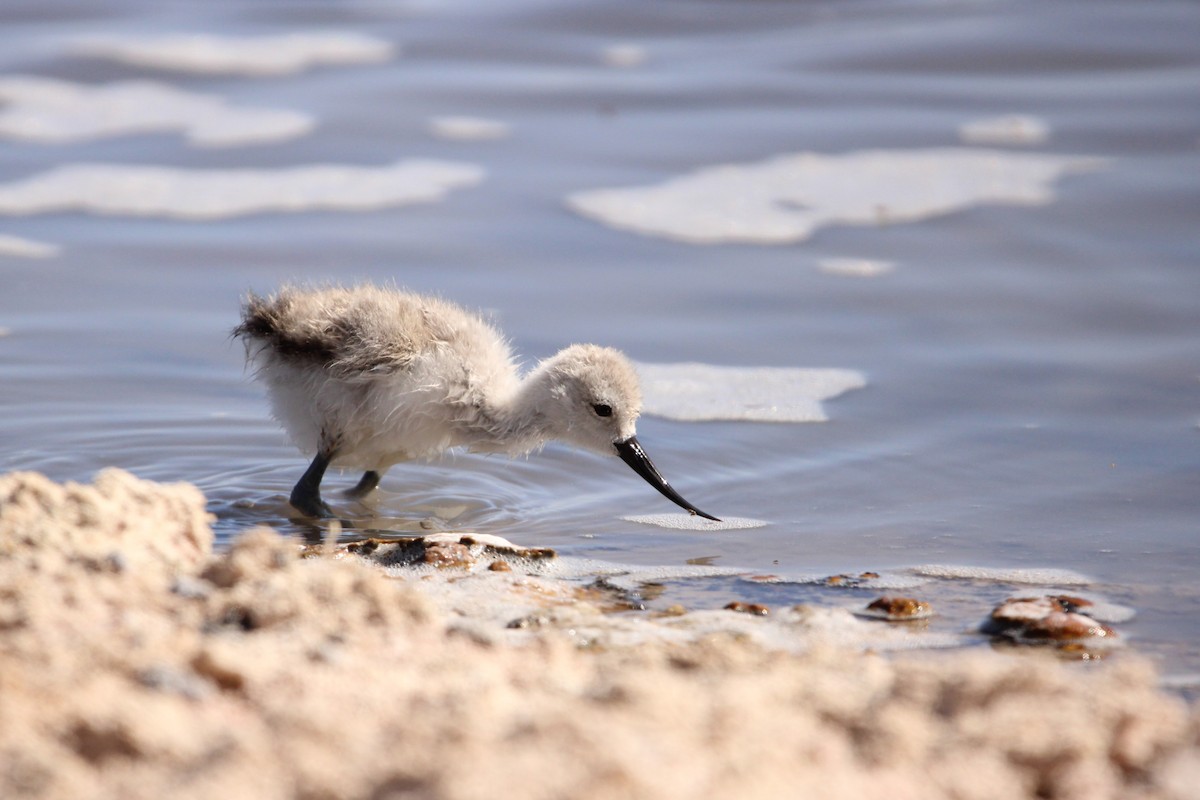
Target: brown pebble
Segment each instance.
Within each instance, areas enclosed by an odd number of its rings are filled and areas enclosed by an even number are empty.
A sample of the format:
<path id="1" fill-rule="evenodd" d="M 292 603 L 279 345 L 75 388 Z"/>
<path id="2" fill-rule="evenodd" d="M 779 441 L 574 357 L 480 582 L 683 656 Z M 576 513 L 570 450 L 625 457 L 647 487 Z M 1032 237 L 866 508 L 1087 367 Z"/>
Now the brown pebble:
<path id="1" fill-rule="evenodd" d="M 931 610 L 929 603 L 912 598 L 893 596 L 883 596 L 868 604 L 867 609 L 884 613 L 890 618 L 899 619 L 910 618 L 920 615 L 928 615 Z"/>
<path id="2" fill-rule="evenodd" d="M 491 562 L 488 568 L 490 571 L 499 572 L 512 572 L 512 567 L 508 562 L 500 560 L 496 560 Z"/>
<path id="3" fill-rule="evenodd" d="M 687 609 L 683 606 L 679 604 L 674 604 L 669 606 L 661 612 L 661 616 L 676 617 L 685 615 L 687 613 Z"/>
<path id="4" fill-rule="evenodd" d="M 364 557 L 368 556 L 375 552 L 384 542 L 378 539 L 367 539 L 362 541 L 350 542 L 345 545 L 345 551 Z"/>
<path id="5" fill-rule="evenodd" d="M 1061 608 L 1057 603 L 1046 597 L 1010 597 L 994 609 L 991 615 L 992 619 L 1007 623 L 1026 623 L 1044 618 L 1048 614 Z"/>
<path id="6" fill-rule="evenodd" d="M 862 585 L 866 581 L 879 578 L 879 573 L 868 571 L 856 575 L 840 574 L 829 576 L 824 579 L 824 583 L 829 586 L 844 586 L 848 588 L 856 588 Z"/>
<path id="7" fill-rule="evenodd" d="M 1093 605 L 1089 600 L 1067 595 L 1048 595 L 1040 597 L 1010 597 L 994 609 L 989 620 L 983 627 L 983 632 L 1003 636 L 1025 643 L 1046 642 L 1062 643 L 1082 640 L 1111 639 L 1117 636 L 1113 629 L 1076 610 Z"/>
<path id="8" fill-rule="evenodd" d="M 470 566 L 474 561 L 469 549 L 466 545 L 460 543 L 444 542 L 438 542 L 431 544 L 427 544 L 422 558 L 423 562 L 441 569 L 446 568 L 457 568 Z"/>
<path id="9" fill-rule="evenodd" d="M 746 603 L 739 601 L 733 601 L 724 606 L 724 609 L 758 616 L 767 616 L 770 612 L 768 607 L 764 605 L 756 603 Z"/>
<path id="10" fill-rule="evenodd" d="M 1024 636 L 1036 639 L 1045 638 L 1057 641 L 1108 637 L 1116 635 L 1112 629 L 1085 615 L 1072 612 L 1054 611 L 1036 623 L 1028 625 L 1023 632 Z"/>
<path id="11" fill-rule="evenodd" d="M 1094 603 L 1084 598 L 1068 595 L 1057 595 L 1050 598 L 1055 601 L 1061 606 L 1064 611 L 1072 612 L 1082 608 L 1092 607 Z"/>

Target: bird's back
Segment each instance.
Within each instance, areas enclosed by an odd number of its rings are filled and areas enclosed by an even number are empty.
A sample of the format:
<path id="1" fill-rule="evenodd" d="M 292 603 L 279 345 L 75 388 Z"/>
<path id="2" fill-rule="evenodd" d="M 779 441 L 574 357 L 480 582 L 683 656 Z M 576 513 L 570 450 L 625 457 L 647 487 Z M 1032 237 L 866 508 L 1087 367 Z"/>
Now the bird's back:
<path id="1" fill-rule="evenodd" d="M 248 356 L 269 388 L 273 410 L 303 450 L 312 450 L 334 435 L 344 442 L 342 452 L 387 447 L 388 431 L 416 446 L 419 430 L 406 417 L 424 417 L 426 431 L 450 430 L 449 424 L 439 426 L 429 416 L 461 417 L 487 398 L 509 393 L 518 382 L 508 346 L 497 331 L 477 316 L 445 300 L 390 289 L 366 285 L 314 289 L 286 287 L 269 297 L 250 295 L 243 306 L 241 323 L 233 332 L 248 343 Z M 413 448 L 406 456 L 416 456 L 451 443 L 440 438 Z"/>
<path id="2" fill-rule="evenodd" d="M 362 372 L 389 372 L 404 368 L 433 341 L 434 335 L 427 321 L 426 299 L 410 294 L 362 286 L 351 288 L 331 288 L 308 290 L 288 287 L 269 297 L 250 295 L 243 306 L 242 322 L 233 332 L 267 350 L 274 356 L 310 368 L 323 368 L 340 377 L 349 377 Z"/>

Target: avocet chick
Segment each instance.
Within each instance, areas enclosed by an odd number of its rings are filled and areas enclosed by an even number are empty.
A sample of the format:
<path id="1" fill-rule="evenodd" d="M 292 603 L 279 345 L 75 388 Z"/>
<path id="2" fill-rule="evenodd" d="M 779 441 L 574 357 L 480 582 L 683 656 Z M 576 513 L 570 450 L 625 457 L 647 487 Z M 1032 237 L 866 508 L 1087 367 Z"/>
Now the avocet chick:
<path id="1" fill-rule="evenodd" d="M 527 453 L 554 439 L 601 454 L 617 455 L 671 501 L 695 514 L 716 521 L 680 496 L 656 469 L 636 437 L 635 426 L 642 404 L 638 378 L 629 360 L 617 350 L 593 345 L 573 345 L 539 364 L 526 377 L 519 376 L 508 345 L 498 331 L 476 315 L 444 300 L 367 285 L 314 289 L 285 287 L 269 298 L 250 294 L 243 306 L 241 323 L 233 331 L 247 344 L 247 358 L 266 385 L 272 411 L 302 452 L 315 454 L 310 465 L 291 492 L 290 501 L 302 514 L 317 517 L 333 513 L 320 496 L 320 483 L 329 466 L 363 469 L 365 474 L 348 495 L 359 499 L 375 489 L 385 471 L 398 462 L 434 456 L 460 446 L 474 452 Z"/>

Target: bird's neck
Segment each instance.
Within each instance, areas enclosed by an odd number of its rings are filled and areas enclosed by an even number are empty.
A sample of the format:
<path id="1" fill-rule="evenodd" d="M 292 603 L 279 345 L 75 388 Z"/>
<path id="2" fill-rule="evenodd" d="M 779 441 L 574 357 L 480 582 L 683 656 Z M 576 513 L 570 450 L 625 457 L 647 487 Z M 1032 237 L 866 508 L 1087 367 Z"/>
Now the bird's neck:
<path id="1" fill-rule="evenodd" d="M 540 364 L 517 384 L 512 392 L 506 396 L 493 398 L 487 411 L 488 423 L 485 437 L 486 441 L 473 449 L 508 453 L 512 455 L 527 453 L 544 445 L 548 439 L 553 438 L 551 416 L 548 412 L 550 404 L 556 399 L 556 383 L 552 360 Z"/>

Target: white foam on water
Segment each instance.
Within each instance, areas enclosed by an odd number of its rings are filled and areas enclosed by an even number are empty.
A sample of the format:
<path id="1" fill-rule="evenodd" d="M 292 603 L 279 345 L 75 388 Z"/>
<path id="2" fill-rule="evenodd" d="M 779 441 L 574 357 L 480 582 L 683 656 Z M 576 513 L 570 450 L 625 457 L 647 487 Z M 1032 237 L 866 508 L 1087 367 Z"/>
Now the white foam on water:
<path id="1" fill-rule="evenodd" d="M 892 622 L 904 622 L 924 620 L 934 617 L 936 613 L 932 607 L 918 610 L 908 616 L 896 616 L 885 611 L 868 607 L 856 607 L 848 609 L 851 613 L 861 618 Z"/>
<path id="2" fill-rule="evenodd" d="M 833 589 L 863 589 L 884 591 L 905 590 L 928 584 L 929 579 L 910 574 L 883 572 L 872 578 L 863 578 L 851 574 L 840 584 L 830 584 L 831 575 L 827 573 L 794 574 L 782 576 L 765 574 L 757 575 L 743 574 L 742 579 L 750 583 L 790 584 L 827 586 Z"/>
<path id="3" fill-rule="evenodd" d="M 641 65 L 648 59 L 647 49 L 637 44 L 627 43 L 615 43 L 605 47 L 602 51 L 601 56 L 604 63 L 608 66 L 618 68 L 629 68 Z"/>
<path id="4" fill-rule="evenodd" d="M 65 165 L 23 180 L 0 184 L 0 215 L 23 215 L 77 210 L 97 214 L 172 218 L 192 220 L 213 220 L 266 212 L 359 211 L 438 201 L 451 190 L 478 184 L 485 176 L 483 168 L 467 163 L 413 159 L 380 167 L 322 164 L 280 169 L 191 170 L 160 166 L 81 164 Z"/>
<path id="5" fill-rule="evenodd" d="M 221 97 L 184 91 L 162 83 L 143 81 L 126 81 L 95 86 L 32 76 L 0 77 L 0 136 L 28 141 L 53 144 L 132 134 L 180 131 L 193 145 L 223 147 L 290 139 L 309 133 L 315 122 L 309 115 L 287 110 L 230 107 Z"/>
<path id="6" fill-rule="evenodd" d="M 642 384 L 644 413 L 684 421 L 732 420 L 778 422 L 812 422 L 828 420 L 821 401 L 836 397 L 847 391 L 866 387 L 866 379 L 862 372 L 845 369 L 719 366 L 697 363 L 651 364 L 638 362 L 636 366 Z"/>
<path id="7" fill-rule="evenodd" d="M 50 258 L 58 255 L 61 250 L 60 246 L 0 233 L 0 257 L 30 258 L 39 259 Z"/>
<path id="8" fill-rule="evenodd" d="M 825 225 L 882 225 L 918 221 L 985 204 L 1041 205 L 1052 201 L 1054 183 L 1067 173 L 1098 169 L 1107 163 L 1105 159 L 965 148 L 942 148 L 921 150 L 877 150 L 828 155 L 811 152 L 779 156 L 757 163 L 712 166 L 650 186 L 580 191 L 567 196 L 566 205 L 583 216 L 621 230 L 697 244 L 739 243 L 778 244 L 803 241 Z"/>
<path id="9" fill-rule="evenodd" d="M 1119 624 L 1128 622 L 1138 615 L 1136 609 L 1098 597 L 1088 596 L 1088 599 L 1092 600 L 1094 605 L 1079 609 L 1082 613 L 1098 621 L 1111 624 Z"/>
<path id="10" fill-rule="evenodd" d="M 1015 583 L 1045 586 L 1075 586 L 1091 584 L 1090 579 L 1074 571 L 1049 568 L 995 568 L 948 565 L 921 565 L 911 569 L 916 574 L 934 578 L 953 579 L 963 579 L 1004 583 Z"/>
<path id="11" fill-rule="evenodd" d="M 960 647 L 968 642 L 967 637 L 954 634 L 943 634 L 859 619 L 846 609 L 809 606 L 774 609 L 765 617 L 723 610 L 692 611 L 681 616 L 644 620 L 642 640 L 657 633 L 656 638 L 663 638 L 660 631 L 672 631 L 678 636 L 692 639 L 721 634 L 733 634 L 771 649 L 800 652 L 816 645 L 854 650 L 866 649 L 889 652 Z"/>
<path id="12" fill-rule="evenodd" d="M 466 116 L 437 117 L 430 121 L 430 131 L 437 138 L 455 141 L 485 141 L 502 139 L 511 135 L 511 125 L 502 121 Z"/>
<path id="13" fill-rule="evenodd" d="M 864 278 L 877 277 L 893 272 L 896 263 L 890 261 L 850 258 L 826 258 L 818 260 L 818 266 L 821 271 L 829 274 L 847 277 Z"/>
<path id="14" fill-rule="evenodd" d="M 626 521 L 669 529 L 705 531 L 736 530 L 758 528 L 768 526 L 768 522 L 750 518 L 726 517 L 717 522 L 693 514 L 663 513 L 661 514 L 637 515 L 621 517 Z"/>
<path id="15" fill-rule="evenodd" d="M 556 564 L 550 561 L 538 562 L 538 567 L 545 567 L 554 571 L 540 574 L 554 575 L 563 579 L 579 580 L 602 576 L 607 584 L 625 591 L 635 592 L 646 584 L 674 581 L 737 576 L 746 572 L 744 568 L 732 566 L 687 565 L 633 566 L 588 559 L 558 558 Z"/>
<path id="16" fill-rule="evenodd" d="M 600 576 L 605 585 L 636 593 L 644 584 L 690 578 L 703 578 L 735 574 L 731 569 L 695 566 L 636 568 L 585 559 L 564 558 L 523 562 L 510 572 L 492 572 L 482 564 L 466 572 L 428 567 L 388 567 L 386 573 L 398 579 L 419 581 L 422 593 L 454 620 L 453 627 L 483 641 L 503 640 L 522 641 L 535 631 L 555 630 L 582 645 L 630 646 L 649 641 L 686 642 L 723 634 L 748 638 L 768 648 L 800 652 L 816 644 L 875 650 L 909 650 L 964 646 L 971 638 L 956 634 L 943 634 L 864 621 L 842 608 L 775 606 L 766 617 L 715 608 L 690 610 L 681 615 L 605 613 L 590 586 Z"/>
<path id="17" fill-rule="evenodd" d="M 120 36 L 89 36 L 76 41 L 73 49 L 84 55 L 108 59 L 135 66 L 200 74 L 235 74 L 255 76 L 274 76 L 296 73 L 317 65 L 341 65 L 385 62 L 398 52 L 393 43 L 373 37 L 349 32 L 311 32 L 269 36 L 224 36 L 200 33 L 142 37 Z"/>
<path id="18" fill-rule="evenodd" d="M 1027 145 L 1042 144 L 1050 138 L 1050 126 L 1044 120 L 1030 115 L 1011 114 L 968 121 L 959 127 L 959 136 L 962 141 L 969 144 L 994 145 Z"/>

